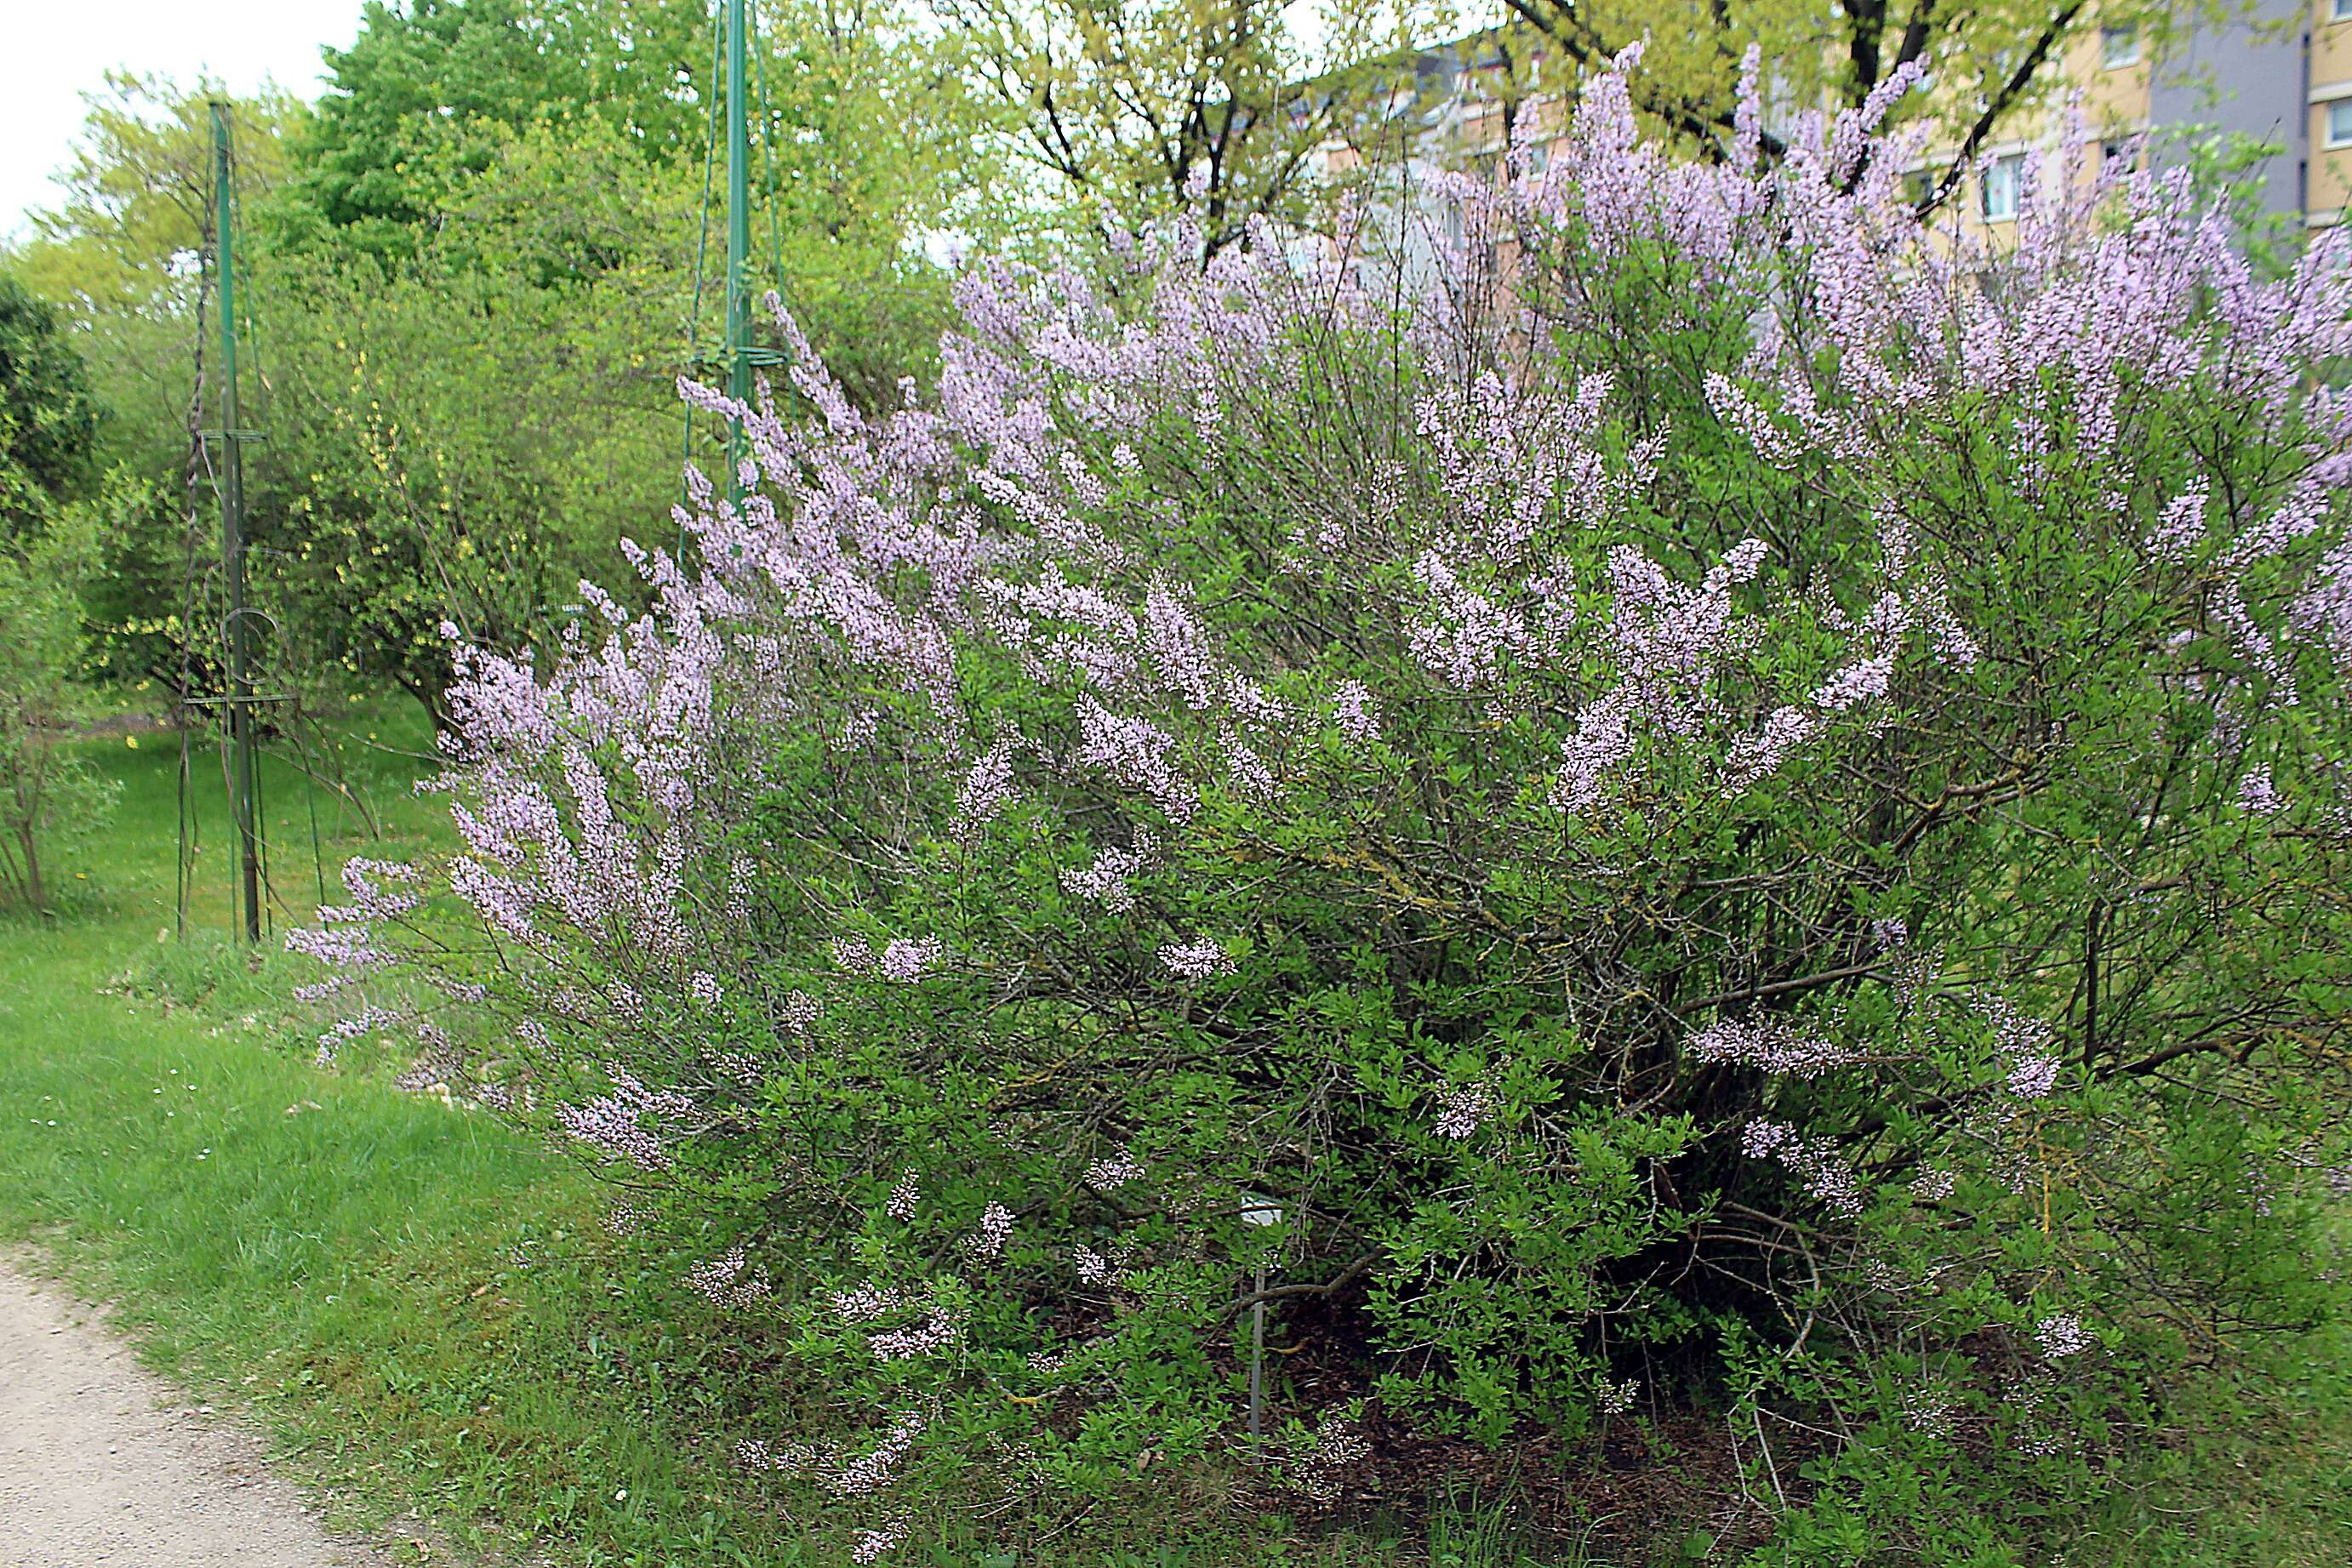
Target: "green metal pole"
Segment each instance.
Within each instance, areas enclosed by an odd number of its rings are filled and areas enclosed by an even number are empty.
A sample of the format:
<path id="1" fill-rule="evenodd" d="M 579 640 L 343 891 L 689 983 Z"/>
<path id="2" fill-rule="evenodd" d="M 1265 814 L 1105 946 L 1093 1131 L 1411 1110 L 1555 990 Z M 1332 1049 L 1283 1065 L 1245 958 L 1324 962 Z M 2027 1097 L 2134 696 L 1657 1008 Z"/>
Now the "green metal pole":
<path id="1" fill-rule="evenodd" d="M 750 176 L 747 0 L 726 0 L 726 109 L 728 126 L 728 275 L 726 302 L 730 396 L 748 406 L 752 393 L 749 180 Z M 740 476 L 745 444 L 740 423 L 730 435 L 730 495 L 740 503 L 743 493 Z"/>
<path id="2" fill-rule="evenodd" d="M 244 438 L 238 406 L 229 107 L 216 100 L 211 106 L 215 161 L 215 241 L 222 389 L 220 402 L 222 562 L 228 612 L 227 638 L 232 809 L 237 832 L 243 923 L 247 941 L 260 941 L 259 845 L 255 817 L 256 777 L 250 672 L 250 635 L 247 616 L 242 504 L 241 449 Z"/>

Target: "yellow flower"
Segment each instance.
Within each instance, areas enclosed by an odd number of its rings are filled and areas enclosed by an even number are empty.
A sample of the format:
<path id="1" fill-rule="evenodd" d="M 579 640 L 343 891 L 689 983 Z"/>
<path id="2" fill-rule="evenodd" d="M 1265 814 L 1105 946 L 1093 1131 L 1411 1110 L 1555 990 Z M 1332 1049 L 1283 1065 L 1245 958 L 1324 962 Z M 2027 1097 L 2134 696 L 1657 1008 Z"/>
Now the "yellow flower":
<path id="1" fill-rule="evenodd" d="M 138 740 L 136 736 L 125 736 L 127 747 L 131 749 L 138 749 Z"/>

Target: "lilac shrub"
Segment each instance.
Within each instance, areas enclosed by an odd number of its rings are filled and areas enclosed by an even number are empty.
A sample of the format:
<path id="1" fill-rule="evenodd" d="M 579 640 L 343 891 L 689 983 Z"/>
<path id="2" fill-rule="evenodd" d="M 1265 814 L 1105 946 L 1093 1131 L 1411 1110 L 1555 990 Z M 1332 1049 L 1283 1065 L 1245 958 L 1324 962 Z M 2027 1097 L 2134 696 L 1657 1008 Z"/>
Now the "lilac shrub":
<path id="1" fill-rule="evenodd" d="M 2332 235 L 2280 278 L 2257 277 L 2186 178 L 2055 156 L 2032 168 L 2014 246 L 1994 253 L 1912 217 L 1885 105 L 1805 124 L 1768 167 L 1751 130 L 1717 163 L 1678 163 L 1638 135 L 1619 76 L 1585 92 L 1566 157 L 1441 182 L 1462 223 L 1423 288 L 1378 260 L 1380 216 L 1352 212 L 1320 263 L 1263 231 L 1208 261 L 1189 222 L 1139 235 L 1111 278 L 986 262 L 967 270 L 939 385 L 879 413 L 855 408 L 793 331 L 789 382 L 748 406 L 685 388 L 748 434 L 740 506 L 691 476 L 686 555 L 632 549 L 655 608 L 634 620 L 605 594 L 551 667 L 460 645 L 445 777 L 464 849 L 414 874 L 367 867 L 314 938 L 356 1009 L 430 993 L 412 1022 L 468 1045 L 468 1092 L 575 1150 L 625 1192 L 631 1219 L 740 1333 L 784 1347 L 830 1407 L 752 1435 L 742 1452 L 835 1495 L 878 1556 L 940 1477 L 1051 1498 L 1240 1439 L 1237 1345 L 1260 1302 L 1275 1334 L 1311 1312 L 1354 1386 L 1391 1417 L 1491 1444 L 1691 1400 L 1723 1410 L 1777 1489 L 1767 1406 L 1861 1450 L 2066 1465 L 2126 1432 L 2150 1371 L 2310 1313 L 2309 1227 L 2342 1177 L 2348 830 L 2343 663 L 2352 653 L 2352 404 L 2335 377 L 2352 329 L 2352 276 Z M 1350 1408 L 1318 1408 L 1275 1387 L 1295 1450 L 1373 1464 Z"/>

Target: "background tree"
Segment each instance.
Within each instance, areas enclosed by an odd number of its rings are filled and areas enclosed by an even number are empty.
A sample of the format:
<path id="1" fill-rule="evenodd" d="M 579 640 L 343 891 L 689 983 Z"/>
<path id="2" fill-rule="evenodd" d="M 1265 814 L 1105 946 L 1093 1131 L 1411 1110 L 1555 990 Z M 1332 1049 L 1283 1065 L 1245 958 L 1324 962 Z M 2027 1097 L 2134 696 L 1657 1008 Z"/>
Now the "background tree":
<path id="1" fill-rule="evenodd" d="M 184 89 L 167 75 L 108 72 L 100 89 L 85 95 L 86 115 L 65 165 L 54 176 L 65 197 L 57 206 L 26 214 L 27 236 L 16 247 L 11 267 L 26 286 L 64 308 L 77 327 L 97 333 L 129 318 L 170 317 L 177 329 L 201 279 L 194 263 L 209 232 L 213 174 L 210 104 L 230 102 L 241 196 L 249 204 L 259 203 L 286 180 L 289 166 L 289 138 L 306 123 L 309 110 L 298 100 L 268 87 L 251 99 L 233 99 L 205 78 Z M 117 355 L 111 343 L 90 355 L 93 372 L 102 377 Z M 184 385 L 172 394 L 184 402 Z"/>
<path id="2" fill-rule="evenodd" d="M 79 357 L 66 341 L 58 312 L 15 279 L 0 274 L 0 540 L 18 540 L 35 531 L 57 504 L 85 492 L 93 476 L 98 416 Z"/>
<path id="3" fill-rule="evenodd" d="M 1290 7 L 1265 0 L 933 0 L 969 53 L 970 68 L 1000 107 L 1002 144 L 1032 175 L 1022 194 L 1081 233 L 1106 210 L 1132 220 L 1197 201 L 1211 253 L 1231 243 L 1256 213 L 1297 217 L 1307 207 L 1313 151 L 1360 113 L 1408 47 L 1439 36 L 1434 14 L 1416 5 L 1322 8 L 1307 26 Z"/>
<path id="4" fill-rule="evenodd" d="M 167 77 L 112 73 L 88 101 L 84 128 L 58 180 L 66 194 L 57 207 L 29 214 L 27 235 L 7 260 L 27 287 L 53 304 L 76 338 L 96 400 L 109 411 L 93 450 L 95 465 L 138 480 L 115 487 L 95 545 L 99 559 L 82 583 L 94 659 L 109 677 L 177 679 L 186 574 L 192 424 L 198 369 L 213 353 L 209 319 L 202 312 L 213 174 L 209 104 L 220 94 L 211 82 L 184 88 Z M 254 99 L 230 100 L 239 188 L 247 213 L 264 207 L 288 173 L 287 137 L 308 112 L 299 102 L 268 89 Z"/>
<path id="5" fill-rule="evenodd" d="M 102 815 L 110 792 L 86 760 L 61 746 L 84 706 L 81 588 L 97 567 L 97 512 L 89 503 L 94 482 L 99 418 L 78 357 L 61 329 L 58 313 L 6 275 L 0 275 L 0 900 L 46 910 L 52 895 L 43 856 L 59 832 L 88 832 Z"/>
<path id="6" fill-rule="evenodd" d="M 264 325 L 278 371 L 270 391 L 271 447 L 247 472 L 260 576 L 299 664 L 408 693 L 440 719 L 439 694 L 448 674 L 444 621 L 517 646 L 545 645 L 563 628 L 582 574 L 627 535 L 656 528 L 677 493 L 681 425 L 674 393 L 693 245 L 693 192 L 678 181 L 652 180 L 635 148 L 595 116 L 522 131 L 407 260 L 282 255 L 266 259 L 252 293 L 273 303 Z M 587 390 L 578 400 L 550 397 L 567 380 Z"/>
<path id="7" fill-rule="evenodd" d="M 94 515 L 77 504 L 30 538 L 0 539 L 0 905 L 15 904 L 38 911 L 50 909 L 56 890 L 50 869 L 59 852 L 101 826 L 117 788 L 68 744 L 89 706 L 89 693 L 80 678 L 85 645 L 79 592 L 99 560 Z"/>
<path id="8" fill-rule="evenodd" d="M 381 256 L 410 256 L 451 191 L 497 160 L 501 135 L 593 106 L 654 162 L 688 161 L 700 143 L 700 95 L 709 91 L 709 52 L 707 8 L 697 0 L 370 0 L 352 48 L 324 50 L 331 83 L 302 146 L 299 197 L 280 214 L 289 226 L 315 243 Z"/>
<path id="9" fill-rule="evenodd" d="M 247 464 L 255 580 L 297 664 L 414 694 L 437 715 L 445 620 L 501 644 L 547 646 L 568 622 L 577 579 L 626 534 L 657 531 L 677 492 L 684 432 L 675 381 L 719 339 L 722 195 L 706 186 L 712 24 L 698 3 L 465 0 L 370 8 L 352 48 L 330 53 L 336 84 L 316 116 L 273 96 L 236 107 L 248 411 L 270 437 Z M 948 275 L 926 256 L 927 235 L 978 225 L 974 109 L 949 47 L 920 37 L 897 5 L 797 1 L 764 9 L 755 67 L 755 256 L 760 282 L 778 288 L 863 402 L 893 400 L 899 377 L 929 362 L 948 307 Z M 212 556 L 190 546 L 189 507 L 208 518 L 209 493 L 190 490 L 190 395 L 212 336 L 203 308 L 212 178 L 206 90 L 123 76 L 95 99 L 58 209 L 39 215 L 16 262 L 86 335 L 103 400 L 124 411 L 102 455 L 142 481 L 124 490 L 86 592 L 100 658 L 112 674 L 178 676 L 191 584 Z M 551 402 L 546 390 L 567 383 L 594 390 Z"/>

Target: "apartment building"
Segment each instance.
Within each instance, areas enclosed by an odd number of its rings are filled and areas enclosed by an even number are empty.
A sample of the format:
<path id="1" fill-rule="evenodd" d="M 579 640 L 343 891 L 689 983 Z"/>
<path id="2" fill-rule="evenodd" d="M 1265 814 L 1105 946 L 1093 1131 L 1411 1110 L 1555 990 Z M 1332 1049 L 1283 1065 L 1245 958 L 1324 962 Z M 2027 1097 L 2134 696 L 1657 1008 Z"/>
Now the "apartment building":
<path id="1" fill-rule="evenodd" d="M 2297 198 L 2306 222 L 2315 226 L 2340 223 L 2352 204 L 2352 0 L 2315 0 L 2302 58 L 2302 154 Z"/>
<path id="2" fill-rule="evenodd" d="M 2127 18 L 2145 9 L 2118 4 L 2080 27 L 2053 64 L 2042 106 L 2019 114 L 1979 153 L 1985 165 L 1957 192 L 1958 219 L 1971 231 L 1997 239 L 2014 220 L 2029 152 L 2056 145 L 2066 102 L 2074 101 L 2112 157 L 2137 153 L 2161 166 L 2189 159 L 2195 142 L 2233 134 L 2274 149 L 2238 177 L 2252 208 L 2263 214 L 2298 217 L 2314 227 L 2334 225 L 2352 210 L 2352 0 L 2259 0 L 2249 16 L 2157 40 Z M 1390 99 L 1379 158 L 1387 162 L 1402 150 L 1405 167 L 1480 165 L 1499 155 L 1511 135 L 1496 82 L 1503 68 L 1493 39 L 1481 36 L 1421 53 Z M 1539 99 L 1517 105 L 1510 118 L 1531 117 L 1538 130 L 1536 157 L 1543 159 L 1565 127 L 1559 102 Z M 1363 147 L 1334 141 L 1316 160 L 1325 172 L 1338 175 L 1363 164 Z M 1974 91 L 1974 77 L 1963 62 L 1950 62 L 1929 89 L 1957 96 Z M 1916 172 L 1923 182 L 1948 167 L 1952 150 L 1931 148 Z M 2005 62 L 1986 61 L 1987 73 L 2007 69 Z"/>
<path id="3" fill-rule="evenodd" d="M 2162 167 L 2188 161 L 2198 144 L 2230 139 L 2273 150 L 2234 177 L 2252 212 L 2323 225 L 2337 222 L 2352 196 L 2352 0 L 2260 0 L 2250 15 L 2223 23 L 2207 23 L 2158 42 L 2129 20 L 2100 18 L 2079 30 L 2058 62 L 2044 108 L 2021 117 L 1981 153 L 1990 161 L 1962 194 L 1961 221 L 1995 235 L 2013 220 L 2027 152 L 2056 143 L 2063 102 L 2075 101 L 2112 157 L 2125 155 L 2143 138 L 2141 156 Z M 2126 19 L 2135 8 L 2110 5 L 2109 13 Z"/>

